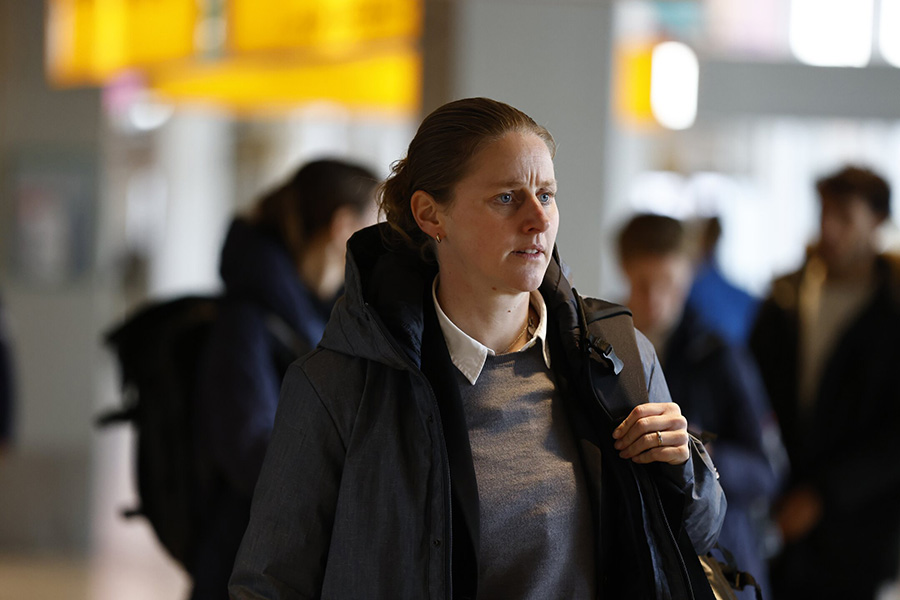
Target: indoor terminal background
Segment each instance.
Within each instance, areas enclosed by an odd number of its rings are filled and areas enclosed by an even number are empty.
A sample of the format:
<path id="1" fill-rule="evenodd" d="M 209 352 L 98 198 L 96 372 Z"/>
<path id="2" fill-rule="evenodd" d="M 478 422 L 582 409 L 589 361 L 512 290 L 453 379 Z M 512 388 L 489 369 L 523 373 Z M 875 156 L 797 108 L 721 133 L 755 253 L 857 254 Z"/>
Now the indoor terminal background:
<path id="1" fill-rule="evenodd" d="M 414 40 L 409 95 L 366 104 L 314 95 L 271 109 L 263 96 L 236 106 L 154 92 L 151 79 L 138 68 L 92 84 L 66 84 L 50 76 L 50 14 L 66 1 L 0 0 L 0 291 L 15 355 L 17 398 L 14 442 L 0 457 L 0 599 L 151 600 L 183 597 L 187 581 L 157 546 L 147 525 L 117 517 L 134 502 L 129 432 L 94 429 L 94 415 L 118 402 L 117 375 L 111 355 L 101 346 L 101 333 L 145 299 L 216 290 L 218 251 L 228 218 L 302 161 L 324 155 L 351 156 L 386 176 L 391 162 L 401 157 L 421 116 L 447 100 L 478 94 L 517 105 L 556 136 L 562 249 L 579 292 L 620 300 L 625 292 L 610 238 L 634 210 L 654 210 L 680 217 L 719 214 L 725 231 L 719 259 L 733 281 L 760 295 L 773 276 L 797 267 L 816 231 L 818 216 L 812 181 L 848 161 L 869 165 L 886 176 L 896 192 L 900 179 L 900 0 L 428 0 L 404 3 L 420 11 Z M 192 1 L 221 22 L 229 0 Z M 897 224 L 887 224 L 884 245 L 897 247 Z M 884 599 L 900 599 L 900 591 L 885 590 Z M 267 0 L 258 5 L 305 4 Z M 119 0 L 108 5 L 141 4 Z"/>

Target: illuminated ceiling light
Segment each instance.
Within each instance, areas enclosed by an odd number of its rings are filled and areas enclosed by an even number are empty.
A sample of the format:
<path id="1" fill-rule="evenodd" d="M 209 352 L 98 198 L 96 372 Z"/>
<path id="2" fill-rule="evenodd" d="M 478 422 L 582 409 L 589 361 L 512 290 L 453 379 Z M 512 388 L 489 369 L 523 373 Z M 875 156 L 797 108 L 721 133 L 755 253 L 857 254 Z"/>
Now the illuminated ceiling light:
<path id="1" fill-rule="evenodd" d="M 131 123 L 134 128 L 139 131 L 150 131 L 158 128 L 165 124 L 174 114 L 174 108 L 170 105 L 149 100 L 144 99 L 136 102 L 129 107 L 128 116 Z"/>
<path id="2" fill-rule="evenodd" d="M 652 54 L 650 101 L 653 114 L 657 121 L 666 128 L 678 130 L 689 128 L 696 120 L 699 76 L 699 65 L 697 57 L 691 48 L 681 42 L 664 42 L 655 47 Z"/>
<path id="3" fill-rule="evenodd" d="M 816 66 L 862 67 L 867 65 L 871 57 L 873 29 L 874 0 L 792 0 L 791 7 L 789 40 L 792 53 L 801 62 Z"/>
<path id="4" fill-rule="evenodd" d="M 896 67 L 900 67 L 900 0 L 881 0 L 879 40 L 880 52 L 885 61 Z"/>

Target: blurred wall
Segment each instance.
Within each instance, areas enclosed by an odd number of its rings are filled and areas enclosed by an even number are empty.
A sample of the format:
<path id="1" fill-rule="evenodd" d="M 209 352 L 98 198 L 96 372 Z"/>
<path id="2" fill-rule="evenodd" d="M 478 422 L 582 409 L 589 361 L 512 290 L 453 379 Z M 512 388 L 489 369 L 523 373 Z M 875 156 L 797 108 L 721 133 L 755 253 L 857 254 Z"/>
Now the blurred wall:
<path id="1" fill-rule="evenodd" d="M 43 81 L 43 1 L 0 0 L 0 189 L 3 195 L 0 204 L 0 289 L 8 314 L 16 359 L 18 397 L 15 444 L 10 454 L 0 458 L 0 543 L 20 549 L 84 551 L 88 540 L 87 510 L 89 501 L 91 424 L 98 357 L 98 330 L 108 290 L 94 277 L 90 262 L 93 256 L 95 228 L 101 205 L 98 193 L 100 144 L 100 93 L 95 90 L 51 92 Z M 75 246 L 86 251 L 87 265 L 65 264 L 66 269 L 47 278 L 29 269 L 29 258 L 22 253 L 41 252 L 43 226 L 66 228 Z M 39 202 L 32 202 L 21 179 L 41 183 L 41 174 L 58 166 L 75 173 L 78 183 L 46 182 L 49 187 L 65 191 L 79 185 L 86 200 L 70 207 L 64 198 L 49 199 L 57 212 L 41 217 Z M 22 241 L 23 229 L 30 237 Z"/>

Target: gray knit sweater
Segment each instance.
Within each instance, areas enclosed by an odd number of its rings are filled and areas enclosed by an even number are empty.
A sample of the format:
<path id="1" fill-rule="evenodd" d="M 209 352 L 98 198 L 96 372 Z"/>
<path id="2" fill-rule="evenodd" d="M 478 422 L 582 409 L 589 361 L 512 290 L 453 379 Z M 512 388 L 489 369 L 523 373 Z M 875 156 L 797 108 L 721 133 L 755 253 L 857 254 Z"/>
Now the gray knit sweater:
<path id="1" fill-rule="evenodd" d="M 543 359 L 539 343 L 524 352 L 489 357 L 475 386 L 458 372 L 458 379 L 467 421 L 480 502 L 479 599 L 511 598 L 530 599 L 597 597 L 592 517 L 576 443 L 552 374 Z"/>

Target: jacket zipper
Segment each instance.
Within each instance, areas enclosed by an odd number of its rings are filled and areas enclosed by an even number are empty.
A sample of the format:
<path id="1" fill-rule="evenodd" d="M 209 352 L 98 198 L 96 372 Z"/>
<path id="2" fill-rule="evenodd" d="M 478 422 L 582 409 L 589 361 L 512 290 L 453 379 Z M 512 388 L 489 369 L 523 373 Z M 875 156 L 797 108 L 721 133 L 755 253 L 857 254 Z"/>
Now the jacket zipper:
<path id="1" fill-rule="evenodd" d="M 432 415 L 436 422 L 445 492 L 443 496 L 445 513 L 444 537 L 446 541 L 444 551 L 446 565 L 445 572 L 446 581 L 445 592 L 445 600 L 452 600 L 452 502 L 449 459 L 447 455 L 446 444 L 443 433 L 443 427 L 436 395 L 430 382 L 424 374 L 406 355 L 398 346 L 378 315 L 371 309 L 367 301 L 364 305 L 365 311 L 372 319 L 376 326 L 391 348 L 401 359 L 412 373 L 423 381 L 430 394 L 432 409 Z"/>

